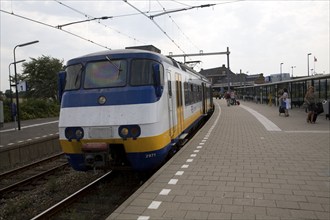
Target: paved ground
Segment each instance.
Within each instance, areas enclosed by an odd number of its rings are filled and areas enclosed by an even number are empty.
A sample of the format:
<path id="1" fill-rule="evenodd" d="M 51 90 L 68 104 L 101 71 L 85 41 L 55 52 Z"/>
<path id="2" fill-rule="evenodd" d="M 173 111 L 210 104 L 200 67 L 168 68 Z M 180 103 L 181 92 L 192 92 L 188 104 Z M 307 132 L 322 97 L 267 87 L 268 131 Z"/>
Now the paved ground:
<path id="1" fill-rule="evenodd" d="M 330 205 L 329 166 L 330 162 L 329 153 L 330 138 L 329 123 L 322 114 L 316 124 L 306 124 L 306 113 L 301 109 L 291 109 L 289 117 L 279 116 L 277 107 L 244 102 L 239 106 L 226 107 L 224 100 L 216 100 L 216 110 L 208 122 L 189 143 L 136 192 L 119 207 L 108 219 L 246 219 L 280 219 L 284 220 L 295 219 L 330 219 L 329 213 Z"/>
<path id="2" fill-rule="evenodd" d="M 48 118 L 31 120 L 21 121 L 21 130 L 17 130 L 17 126 L 14 122 L 6 123 L 5 122 L 4 127 L 0 128 L 0 147 L 6 147 L 14 145 L 20 143 L 49 136 L 56 135 L 58 132 L 58 117 Z"/>

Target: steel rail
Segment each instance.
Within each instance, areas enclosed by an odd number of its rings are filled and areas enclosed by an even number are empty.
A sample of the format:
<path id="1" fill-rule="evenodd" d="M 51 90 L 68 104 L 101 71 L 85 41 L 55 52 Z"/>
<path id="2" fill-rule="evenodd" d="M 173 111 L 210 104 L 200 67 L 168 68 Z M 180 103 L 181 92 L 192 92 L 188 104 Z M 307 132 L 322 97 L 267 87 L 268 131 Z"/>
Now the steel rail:
<path id="1" fill-rule="evenodd" d="M 68 166 L 68 162 L 65 163 L 51 169 L 45 171 L 41 173 L 39 173 L 35 175 L 18 182 L 4 188 L 0 189 L 0 195 L 2 195 L 13 191 L 18 188 L 18 187 L 23 186 L 29 183 L 38 179 L 40 179 L 45 176 L 56 171 L 65 167 Z"/>
<path id="2" fill-rule="evenodd" d="M 37 166 L 41 164 L 41 163 L 48 162 L 54 160 L 55 160 L 60 157 L 64 155 L 64 153 L 62 152 L 57 154 L 56 154 L 40 160 L 15 169 L 11 170 L 5 172 L 0 174 L 0 179 L 4 179 L 15 174 L 22 172 Z"/>
<path id="3" fill-rule="evenodd" d="M 110 171 L 105 174 L 76 192 L 72 194 L 66 198 L 49 208 L 31 219 L 32 220 L 44 219 L 48 219 L 52 216 L 53 216 L 58 212 L 63 209 L 67 207 L 76 200 L 83 194 L 85 193 L 92 188 L 98 183 L 112 173 L 112 171 Z"/>

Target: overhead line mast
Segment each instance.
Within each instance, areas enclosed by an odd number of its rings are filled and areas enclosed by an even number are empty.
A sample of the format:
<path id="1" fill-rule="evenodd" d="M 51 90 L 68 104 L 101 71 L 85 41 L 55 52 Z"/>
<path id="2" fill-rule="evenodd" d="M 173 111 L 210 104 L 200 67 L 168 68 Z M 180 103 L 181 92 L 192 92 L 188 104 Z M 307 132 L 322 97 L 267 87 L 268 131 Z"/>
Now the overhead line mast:
<path id="1" fill-rule="evenodd" d="M 200 53 L 190 54 L 179 54 L 175 55 L 171 54 L 167 56 L 170 57 L 184 57 L 184 63 L 186 63 L 186 57 L 189 56 L 197 56 L 214 55 L 227 55 L 227 66 L 226 71 L 228 87 L 228 91 L 230 91 L 230 77 L 229 72 L 230 68 L 229 61 L 229 56 L 230 54 L 229 47 L 227 47 L 227 51 L 225 52 L 218 52 L 204 53 L 202 50 Z"/>

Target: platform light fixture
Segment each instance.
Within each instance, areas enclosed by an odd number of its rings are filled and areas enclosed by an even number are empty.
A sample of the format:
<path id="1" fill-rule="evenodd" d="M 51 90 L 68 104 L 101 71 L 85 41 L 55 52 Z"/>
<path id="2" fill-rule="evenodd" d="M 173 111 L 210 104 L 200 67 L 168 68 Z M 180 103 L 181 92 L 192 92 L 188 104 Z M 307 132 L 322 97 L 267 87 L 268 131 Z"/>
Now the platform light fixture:
<path id="1" fill-rule="evenodd" d="M 293 77 L 293 69 L 297 67 L 295 66 L 291 66 L 292 72 L 292 79 Z"/>
<path id="2" fill-rule="evenodd" d="M 17 47 L 22 47 L 37 43 L 40 42 L 37 40 L 35 41 L 33 41 L 22 44 L 16 45 L 13 50 L 14 60 L 13 64 L 14 64 L 15 83 L 16 99 L 17 116 L 17 120 L 18 130 L 21 130 L 20 120 L 19 109 L 19 100 L 17 84 L 17 78 L 16 59 L 15 51 Z"/>
<path id="3" fill-rule="evenodd" d="M 313 54 L 312 53 L 308 53 L 307 56 L 307 64 L 308 76 L 309 78 L 309 71 L 310 73 L 309 68 L 309 56 Z"/>
<path id="4" fill-rule="evenodd" d="M 282 65 L 285 63 L 280 63 L 280 81 L 282 81 Z"/>

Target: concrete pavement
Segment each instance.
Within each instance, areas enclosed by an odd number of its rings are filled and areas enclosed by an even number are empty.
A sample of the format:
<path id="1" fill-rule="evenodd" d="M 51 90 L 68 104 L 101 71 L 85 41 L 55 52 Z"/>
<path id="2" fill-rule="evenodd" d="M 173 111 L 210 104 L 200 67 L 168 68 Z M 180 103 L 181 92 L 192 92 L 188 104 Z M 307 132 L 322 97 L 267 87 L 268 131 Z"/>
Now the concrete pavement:
<path id="1" fill-rule="evenodd" d="M 290 117 L 279 116 L 277 107 L 245 102 L 241 102 L 241 106 L 233 106 L 227 107 L 224 100 L 215 100 L 216 109 L 212 117 L 207 123 L 177 154 L 116 210 L 108 219 L 246 219 L 280 219 L 284 220 L 293 219 L 329 219 L 330 196 L 329 175 L 329 166 L 330 162 L 329 151 L 330 140 L 329 121 L 321 115 L 316 124 L 306 124 L 306 114 L 303 109 L 296 109 L 290 110 Z"/>

